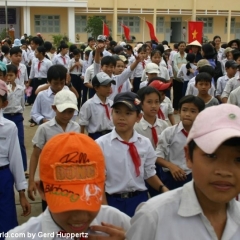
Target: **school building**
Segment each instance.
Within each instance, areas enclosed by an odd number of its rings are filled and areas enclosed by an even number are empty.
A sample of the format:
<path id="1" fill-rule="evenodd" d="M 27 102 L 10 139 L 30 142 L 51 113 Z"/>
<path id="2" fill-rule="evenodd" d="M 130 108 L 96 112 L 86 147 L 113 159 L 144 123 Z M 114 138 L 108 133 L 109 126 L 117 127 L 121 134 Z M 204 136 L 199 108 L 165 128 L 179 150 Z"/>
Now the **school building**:
<path id="1" fill-rule="evenodd" d="M 184 26 L 187 31 L 188 22 L 195 19 L 204 22 L 204 35 L 211 41 L 214 35 L 220 35 L 223 43 L 235 38 L 240 38 L 240 5 L 235 2 L 231 3 L 226 0 L 213 0 L 209 1 L 195 0 L 188 0 L 180 1 L 176 0 L 168 1 L 152 0 L 148 1 L 144 0 L 105 0 L 101 1 L 97 0 L 9 0 L 0 2 L 0 30 L 12 24 L 15 29 L 15 37 L 20 37 L 25 33 L 33 35 L 40 32 L 45 39 L 52 41 L 52 34 L 66 34 L 69 38 L 70 42 L 85 42 L 89 35 L 85 30 L 88 17 L 94 15 L 104 17 L 111 30 L 111 34 L 116 41 L 120 41 L 122 35 L 121 22 L 130 28 L 130 35 L 136 38 L 135 42 L 149 40 L 149 32 L 145 20 L 153 23 L 156 31 L 156 35 L 159 41 L 166 40 L 170 42 L 176 42 L 180 40 L 184 40 L 182 32 Z M 7 5 L 8 13 L 8 24 L 6 24 L 5 17 L 5 5 Z M 79 38 L 77 41 L 77 34 Z"/>

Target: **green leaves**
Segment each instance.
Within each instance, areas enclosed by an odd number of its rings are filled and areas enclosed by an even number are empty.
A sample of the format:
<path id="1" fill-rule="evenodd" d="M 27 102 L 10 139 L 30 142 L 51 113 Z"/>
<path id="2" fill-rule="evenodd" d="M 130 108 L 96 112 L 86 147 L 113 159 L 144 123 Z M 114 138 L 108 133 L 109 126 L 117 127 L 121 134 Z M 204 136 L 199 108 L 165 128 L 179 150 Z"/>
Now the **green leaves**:
<path id="1" fill-rule="evenodd" d="M 85 29 L 86 32 L 91 33 L 92 36 L 96 39 L 98 35 L 101 35 L 103 31 L 103 24 L 104 18 L 100 16 L 92 16 L 94 17 L 89 17 L 87 23 L 87 27 Z"/>

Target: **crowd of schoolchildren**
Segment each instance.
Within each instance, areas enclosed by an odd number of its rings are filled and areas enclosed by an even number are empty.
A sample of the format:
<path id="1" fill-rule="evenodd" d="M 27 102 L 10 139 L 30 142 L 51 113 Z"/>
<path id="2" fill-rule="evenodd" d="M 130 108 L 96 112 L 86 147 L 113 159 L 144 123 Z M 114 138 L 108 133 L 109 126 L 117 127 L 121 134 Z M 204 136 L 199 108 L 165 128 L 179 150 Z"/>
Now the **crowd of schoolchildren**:
<path id="1" fill-rule="evenodd" d="M 63 40 L 56 50 L 51 42 L 43 41 L 41 36 L 32 37 L 30 41 L 15 39 L 13 45 L 9 39 L 2 41 L 0 64 L 0 239 L 84 239 L 88 239 L 171 240 L 185 239 L 208 240 L 239 240 L 240 232 L 240 204 L 238 200 L 240 189 L 240 41 L 236 39 L 222 45 L 220 36 L 215 36 L 212 42 L 202 45 L 197 41 L 187 44 L 182 41 L 170 48 L 166 40 L 160 44 L 150 41 L 133 46 L 124 42 L 117 42 L 100 34 L 96 40 L 89 36 L 87 47 L 79 49 L 76 45 L 69 46 Z M 19 193 L 19 200 L 23 211 L 22 215 L 27 216 L 32 212 L 28 198 L 34 202 L 37 194 L 41 196 L 43 213 L 18 226 L 13 185 Z M 31 107 L 30 127 L 38 126 L 32 141 L 33 148 L 28 167 L 24 142 L 30 139 L 24 139 L 23 111 L 26 106 Z M 35 176 L 38 166 L 40 181 Z M 176 121 L 178 113 L 180 121 Z"/>

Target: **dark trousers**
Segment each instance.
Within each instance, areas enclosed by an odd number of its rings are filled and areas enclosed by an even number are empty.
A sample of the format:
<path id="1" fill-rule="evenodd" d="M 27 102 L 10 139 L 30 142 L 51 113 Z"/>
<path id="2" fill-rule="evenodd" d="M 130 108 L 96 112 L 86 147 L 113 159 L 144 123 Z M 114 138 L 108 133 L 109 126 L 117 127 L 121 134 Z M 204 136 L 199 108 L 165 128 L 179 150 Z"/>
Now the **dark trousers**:
<path id="1" fill-rule="evenodd" d="M 173 82 L 173 106 L 174 110 L 178 110 L 178 105 L 180 100 L 182 96 L 182 94 L 183 82 L 178 81 L 174 79 Z"/>
<path id="2" fill-rule="evenodd" d="M 24 130 L 23 121 L 24 119 L 22 114 L 21 113 L 14 115 L 8 114 L 4 114 L 4 117 L 9 120 L 14 122 L 16 124 L 18 131 L 18 136 L 20 147 L 22 158 L 24 171 L 27 171 L 27 159 L 26 150 L 24 142 Z"/>
<path id="3" fill-rule="evenodd" d="M 87 101 L 89 92 L 89 88 L 87 87 L 83 84 L 82 99 L 82 105 Z"/>
<path id="4" fill-rule="evenodd" d="M 133 92 L 136 93 L 138 92 L 141 81 L 141 77 L 139 78 L 134 78 L 133 83 Z"/>
<path id="5" fill-rule="evenodd" d="M 0 233 L 5 233 L 14 228 L 18 226 L 16 209 L 15 204 L 14 183 L 14 178 L 8 166 L 7 168 L 1 169 L 0 172 L 0 224 Z M 1 236 L 0 237 L 1 240 L 5 239 L 5 237 Z"/>
<path id="6" fill-rule="evenodd" d="M 183 84 L 182 93 L 182 97 L 184 97 L 185 96 L 188 85 L 189 81 L 184 81 Z"/>
<path id="7" fill-rule="evenodd" d="M 36 90 L 39 86 L 47 83 L 47 78 L 44 78 L 40 79 L 34 78 L 33 80 L 32 78 L 31 85 L 33 89 L 32 88 L 32 93 L 30 97 L 28 97 L 28 102 L 29 104 L 33 104 L 35 100 L 36 97 L 35 92 Z"/>
<path id="8" fill-rule="evenodd" d="M 81 92 L 83 88 L 83 82 L 81 78 L 80 79 L 80 75 L 70 74 L 71 78 L 71 81 L 73 86 L 76 90 L 77 91 L 79 96 L 78 101 L 78 109 L 80 109 L 81 103 Z"/>
<path id="9" fill-rule="evenodd" d="M 92 133 L 88 133 L 88 136 L 92 138 L 94 140 L 95 140 L 102 136 L 111 132 L 113 130 L 104 130 L 106 131 Z"/>
<path id="10" fill-rule="evenodd" d="M 147 191 L 143 191 L 142 193 L 136 196 L 129 198 L 121 198 L 115 197 L 111 195 L 106 194 L 107 201 L 109 206 L 111 206 L 117 208 L 117 209 L 131 217 L 134 215 L 136 209 L 140 203 L 145 202 L 148 200 L 148 195 Z"/>

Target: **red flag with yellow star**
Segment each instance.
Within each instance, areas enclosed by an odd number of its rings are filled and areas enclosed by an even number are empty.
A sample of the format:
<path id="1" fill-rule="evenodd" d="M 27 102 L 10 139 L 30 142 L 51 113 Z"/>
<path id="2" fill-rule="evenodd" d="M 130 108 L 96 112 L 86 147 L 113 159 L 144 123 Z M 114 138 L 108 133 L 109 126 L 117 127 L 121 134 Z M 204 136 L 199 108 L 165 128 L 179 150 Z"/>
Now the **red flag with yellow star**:
<path id="1" fill-rule="evenodd" d="M 196 40 L 201 43 L 202 43 L 203 31 L 203 22 L 199 21 L 189 21 L 188 24 L 188 42 L 190 43 Z"/>

